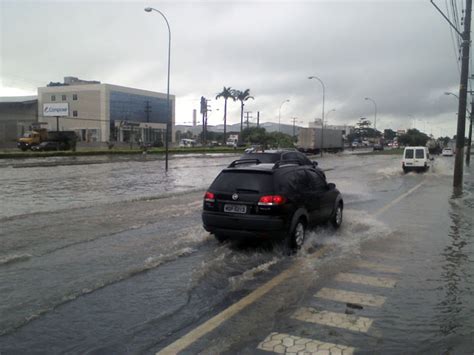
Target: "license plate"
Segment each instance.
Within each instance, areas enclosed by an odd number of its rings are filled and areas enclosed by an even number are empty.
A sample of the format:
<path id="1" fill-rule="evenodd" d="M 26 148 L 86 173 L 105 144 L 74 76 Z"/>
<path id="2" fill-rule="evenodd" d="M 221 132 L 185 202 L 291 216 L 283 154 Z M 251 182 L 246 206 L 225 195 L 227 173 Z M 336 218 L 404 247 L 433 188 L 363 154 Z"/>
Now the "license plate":
<path id="1" fill-rule="evenodd" d="M 224 206 L 224 212 L 234 213 L 238 213 L 245 214 L 246 212 L 246 206 L 244 205 L 237 205 L 231 204 L 227 204 L 225 205 Z"/>

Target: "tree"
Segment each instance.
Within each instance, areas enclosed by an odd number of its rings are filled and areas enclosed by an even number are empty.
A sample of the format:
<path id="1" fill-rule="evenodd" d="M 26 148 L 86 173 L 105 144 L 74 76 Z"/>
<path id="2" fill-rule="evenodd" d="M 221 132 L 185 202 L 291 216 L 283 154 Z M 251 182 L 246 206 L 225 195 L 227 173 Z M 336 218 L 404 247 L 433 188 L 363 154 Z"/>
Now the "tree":
<path id="1" fill-rule="evenodd" d="M 216 99 L 218 99 L 222 97 L 225 101 L 224 110 L 224 128 L 223 143 L 225 146 L 227 137 L 226 135 L 226 131 L 227 111 L 227 101 L 230 97 L 234 102 L 236 99 L 234 95 L 234 90 L 230 87 L 226 88 L 224 85 L 223 90 L 223 91 L 218 94 L 217 93 Z"/>
<path id="2" fill-rule="evenodd" d="M 259 127 L 248 127 L 250 128 L 245 128 L 242 132 L 241 136 L 242 136 L 241 140 L 245 142 L 247 142 L 253 144 L 265 145 L 267 137 L 266 139 L 267 134 L 265 128 Z"/>
<path id="3" fill-rule="evenodd" d="M 421 132 L 416 129 L 409 129 L 407 132 L 399 137 L 399 142 L 401 145 L 410 146 L 425 146 L 429 138 L 426 134 Z"/>
<path id="4" fill-rule="evenodd" d="M 385 129 L 383 135 L 385 140 L 390 141 L 394 139 L 396 137 L 397 133 L 391 129 Z"/>
<path id="5" fill-rule="evenodd" d="M 241 103 L 241 123 L 240 132 L 243 132 L 243 123 L 244 103 L 246 101 L 249 99 L 253 99 L 255 98 L 250 95 L 250 89 L 246 89 L 245 91 L 234 90 L 234 95 L 235 99 L 240 101 Z"/>

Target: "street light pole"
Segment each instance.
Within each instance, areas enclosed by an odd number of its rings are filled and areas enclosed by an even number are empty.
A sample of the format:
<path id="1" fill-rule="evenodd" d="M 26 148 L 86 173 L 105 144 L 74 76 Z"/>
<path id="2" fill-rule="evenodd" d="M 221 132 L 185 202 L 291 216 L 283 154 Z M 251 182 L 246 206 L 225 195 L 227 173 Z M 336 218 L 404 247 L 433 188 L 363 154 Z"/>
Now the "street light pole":
<path id="1" fill-rule="evenodd" d="M 168 61 L 167 84 L 167 118 L 166 127 L 165 150 L 165 170 L 168 171 L 168 163 L 169 147 L 169 143 L 171 124 L 170 95 L 170 61 L 171 39 L 171 32 L 169 23 L 165 15 L 160 11 L 154 8 L 148 7 L 144 9 L 147 13 L 148 12 L 156 11 L 162 16 L 166 23 L 168 30 L 169 34 L 168 47 Z"/>
<path id="2" fill-rule="evenodd" d="M 279 108 L 279 115 L 278 130 L 279 134 L 281 132 L 280 128 L 281 120 L 281 109 L 283 105 L 287 102 L 291 102 L 289 101 L 291 100 L 287 99 L 286 100 L 282 102 Z"/>
<path id="3" fill-rule="evenodd" d="M 316 76 L 312 75 L 314 76 L 309 76 L 308 79 L 315 79 L 319 81 L 321 83 L 322 87 L 322 94 L 323 98 L 322 103 L 322 119 L 321 138 L 321 150 L 320 152 L 322 158 L 323 154 L 323 141 L 324 127 L 324 123 L 325 115 L 324 117 L 325 111 L 325 86 L 322 80 Z"/>
<path id="4" fill-rule="evenodd" d="M 369 97 L 365 97 L 365 100 L 371 101 L 374 105 L 374 130 L 376 130 L 376 126 L 377 112 L 377 105 L 376 103 L 373 99 Z"/>

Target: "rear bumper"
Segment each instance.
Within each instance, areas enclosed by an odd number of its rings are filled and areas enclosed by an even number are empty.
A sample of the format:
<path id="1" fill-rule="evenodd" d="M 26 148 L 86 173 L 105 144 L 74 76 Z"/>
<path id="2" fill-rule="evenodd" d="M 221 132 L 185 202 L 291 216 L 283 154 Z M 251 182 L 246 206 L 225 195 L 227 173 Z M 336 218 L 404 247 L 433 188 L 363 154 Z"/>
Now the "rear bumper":
<path id="1" fill-rule="evenodd" d="M 283 217 L 271 216 L 240 215 L 227 214 L 204 211 L 202 215 L 203 226 L 205 230 L 213 234 L 220 234 L 232 239 L 283 239 L 287 236 L 289 228 L 289 223 Z"/>

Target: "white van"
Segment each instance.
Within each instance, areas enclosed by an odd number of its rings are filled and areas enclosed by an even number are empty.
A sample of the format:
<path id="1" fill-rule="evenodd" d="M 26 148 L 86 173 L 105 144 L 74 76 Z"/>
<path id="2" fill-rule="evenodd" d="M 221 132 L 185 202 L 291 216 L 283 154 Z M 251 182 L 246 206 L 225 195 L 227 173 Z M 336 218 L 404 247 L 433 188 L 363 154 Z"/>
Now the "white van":
<path id="1" fill-rule="evenodd" d="M 417 146 L 413 147 L 406 147 L 404 150 L 402 162 L 402 168 L 405 173 L 412 170 L 425 171 L 429 169 L 430 165 L 430 159 L 429 152 L 427 148 L 422 146 Z"/>

